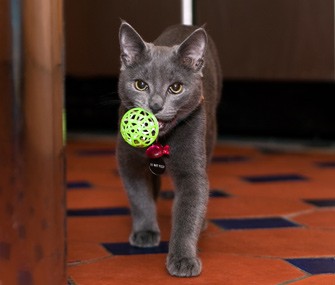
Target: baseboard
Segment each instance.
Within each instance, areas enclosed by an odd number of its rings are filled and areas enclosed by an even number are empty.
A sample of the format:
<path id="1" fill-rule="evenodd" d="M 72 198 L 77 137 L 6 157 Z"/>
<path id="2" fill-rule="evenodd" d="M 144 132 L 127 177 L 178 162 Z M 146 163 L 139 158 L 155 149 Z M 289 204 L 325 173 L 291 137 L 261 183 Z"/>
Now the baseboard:
<path id="1" fill-rule="evenodd" d="M 335 82 L 308 82 L 302 81 L 296 82 L 249 80 L 225 80 L 221 102 L 218 108 L 218 130 L 220 136 L 268 137 L 279 138 L 325 140 L 335 140 Z M 109 77 L 81 78 L 67 75 L 66 82 L 66 105 L 68 130 L 74 132 L 115 133 L 117 129 L 117 122 L 119 101 L 117 93 L 117 77 Z"/>

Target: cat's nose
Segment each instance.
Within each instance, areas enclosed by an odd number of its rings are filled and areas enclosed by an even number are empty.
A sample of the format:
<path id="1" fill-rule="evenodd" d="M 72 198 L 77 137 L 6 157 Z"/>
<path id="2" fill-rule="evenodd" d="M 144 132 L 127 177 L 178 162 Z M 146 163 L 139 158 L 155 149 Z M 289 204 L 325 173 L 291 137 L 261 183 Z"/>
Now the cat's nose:
<path id="1" fill-rule="evenodd" d="M 154 114 L 158 113 L 161 109 L 162 111 L 162 106 L 158 105 L 160 104 L 154 103 L 156 104 L 150 104 L 150 108 Z"/>
<path id="2" fill-rule="evenodd" d="M 155 97 L 154 95 L 150 101 L 149 106 L 151 110 L 154 114 L 159 112 L 163 107 L 163 103 L 164 103 L 162 98 L 161 97 L 156 95 Z"/>

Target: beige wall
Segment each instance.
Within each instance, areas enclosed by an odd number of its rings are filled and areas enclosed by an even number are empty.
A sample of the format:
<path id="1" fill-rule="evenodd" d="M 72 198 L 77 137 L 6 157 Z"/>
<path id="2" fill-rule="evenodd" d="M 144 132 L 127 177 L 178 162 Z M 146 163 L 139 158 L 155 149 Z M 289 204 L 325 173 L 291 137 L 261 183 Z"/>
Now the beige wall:
<path id="1" fill-rule="evenodd" d="M 231 78 L 246 78 L 308 80 L 334 80 L 334 0 L 328 0 L 204 0 L 198 0 L 198 22 L 208 22 L 208 27 L 219 47 L 224 75 Z"/>
<path id="2" fill-rule="evenodd" d="M 178 23 L 180 18 L 180 9 L 179 0 L 124 0 L 120 1 L 112 0 L 65 0 L 66 51 L 67 73 L 80 76 L 113 75 L 117 75 L 119 71 L 119 54 L 118 31 L 121 19 L 128 21 L 142 36 L 145 40 L 150 41 L 154 40 L 164 28 L 172 24 Z"/>
<path id="3" fill-rule="evenodd" d="M 316 80 L 334 80 L 334 0 L 197 0 L 197 18 L 199 24 L 207 23 L 207 28 L 217 43 L 225 78 L 243 79 Z M 65 0 L 66 34 L 66 49 L 67 73 L 80 76 L 117 75 L 119 66 L 118 28 L 122 17 L 134 26 L 147 41 L 152 41 L 166 26 L 180 22 L 180 0 L 125 0 L 121 1 L 105 0 Z"/>

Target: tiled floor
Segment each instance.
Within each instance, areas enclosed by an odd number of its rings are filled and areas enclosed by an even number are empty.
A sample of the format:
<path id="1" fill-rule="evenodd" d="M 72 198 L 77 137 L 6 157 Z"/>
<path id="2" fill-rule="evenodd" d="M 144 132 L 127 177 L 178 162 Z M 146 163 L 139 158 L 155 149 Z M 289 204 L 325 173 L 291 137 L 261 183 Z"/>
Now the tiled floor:
<path id="1" fill-rule="evenodd" d="M 256 284 L 335 285 L 335 152 L 330 150 L 279 148 L 275 146 L 264 147 L 227 142 L 218 144 L 213 162 L 208 170 L 211 184 L 211 194 L 208 211 L 209 228 L 202 234 L 199 244 L 199 250 L 203 263 L 203 271 L 200 277 L 188 279 L 181 279 L 170 277 L 164 267 L 171 221 L 171 207 L 173 200 L 173 189 L 167 176 L 163 177 L 163 191 L 158 202 L 158 212 L 161 229 L 162 242 L 159 247 L 151 249 L 140 249 L 132 247 L 127 243 L 131 225 L 127 199 L 118 176 L 114 153 L 114 140 L 70 140 L 68 147 L 68 284 L 84 285 L 131 284 L 211 284 L 242 285 Z"/>

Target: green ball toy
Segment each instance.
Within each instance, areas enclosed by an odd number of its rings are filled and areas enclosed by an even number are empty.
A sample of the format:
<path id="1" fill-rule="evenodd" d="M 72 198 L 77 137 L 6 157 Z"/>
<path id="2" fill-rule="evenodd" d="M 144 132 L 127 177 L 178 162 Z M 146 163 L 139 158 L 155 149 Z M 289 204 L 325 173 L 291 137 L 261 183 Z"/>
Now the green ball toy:
<path id="1" fill-rule="evenodd" d="M 120 131 L 123 138 L 127 143 L 134 147 L 143 148 L 149 146 L 154 143 L 159 133 L 159 125 L 157 120 L 155 116 L 151 113 L 141 108 L 133 108 L 126 112 L 123 116 L 121 120 L 120 127 Z"/>

